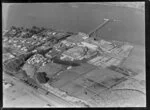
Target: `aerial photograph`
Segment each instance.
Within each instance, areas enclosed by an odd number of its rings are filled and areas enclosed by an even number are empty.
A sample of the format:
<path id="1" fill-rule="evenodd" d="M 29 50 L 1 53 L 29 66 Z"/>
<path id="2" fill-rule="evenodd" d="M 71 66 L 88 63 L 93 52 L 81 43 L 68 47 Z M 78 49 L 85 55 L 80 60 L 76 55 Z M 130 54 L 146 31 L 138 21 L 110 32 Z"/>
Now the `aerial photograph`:
<path id="1" fill-rule="evenodd" d="M 146 107 L 146 92 L 145 47 L 145 2 L 75 2 L 59 3 L 2 3 L 2 65 L 3 91 L 3 108 L 73 108 L 82 108 L 105 107 Z"/>

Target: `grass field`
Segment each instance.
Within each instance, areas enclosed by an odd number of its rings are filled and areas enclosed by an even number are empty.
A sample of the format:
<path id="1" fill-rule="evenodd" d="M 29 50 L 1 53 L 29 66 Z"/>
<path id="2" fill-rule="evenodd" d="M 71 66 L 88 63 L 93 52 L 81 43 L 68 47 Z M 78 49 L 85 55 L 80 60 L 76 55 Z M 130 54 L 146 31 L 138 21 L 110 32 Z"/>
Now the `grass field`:
<path id="1" fill-rule="evenodd" d="M 39 68 L 38 71 L 39 72 L 46 72 L 47 74 L 47 76 L 51 76 L 58 72 L 62 69 L 62 66 L 58 64 L 53 63 L 50 63 L 46 64 L 46 65 Z"/>
<path id="2" fill-rule="evenodd" d="M 135 77 L 139 79 L 145 80 L 145 47 L 141 45 L 134 45 L 134 49 L 132 51 L 130 55 L 125 61 L 122 65 L 123 66 L 128 67 L 126 68 L 130 68 L 134 71 L 140 74 L 136 76 Z"/>

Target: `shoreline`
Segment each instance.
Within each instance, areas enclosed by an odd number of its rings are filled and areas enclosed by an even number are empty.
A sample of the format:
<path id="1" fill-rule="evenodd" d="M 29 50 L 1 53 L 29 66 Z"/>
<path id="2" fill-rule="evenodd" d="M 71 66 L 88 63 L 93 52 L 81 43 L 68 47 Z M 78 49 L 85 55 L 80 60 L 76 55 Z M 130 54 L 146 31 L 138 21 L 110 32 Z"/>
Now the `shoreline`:
<path id="1" fill-rule="evenodd" d="M 83 4 L 92 4 L 99 5 L 97 4 L 101 5 L 112 6 L 116 6 L 120 7 L 129 8 L 136 9 L 143 12 L 144 10 L 145 12 L 145 3 L 143 2 L 92 2 L 94 3 L 90 2 L 92 3 L 88 2 L 87 3 L 83 2 L 79 2 L 77 3 L 70 3 L 72 6 L 78 8 L 78 5 Z M 64 4 L 63 2 L 62 4 Z"/>
<path id="2" fill-rule="evenodd" d="M 117 6 L 117 7 L 132 8 L 132 9 L 136 9 L 143 12 L 145 11 L 145 6 L 144 3 L 138 4 L 135 3 L 133 4 L 133 2 L 130 3 L 130 2 L 128 2 L 130 4 L 124 3 L 124 2 L 116 2 L 116 3 L 115 2 L 105 2 L 105 3 L 98 3 L 102 5 L 107 5 L 107 6 Z M 138 3 L 140 3 L 138 2 Z M 131 4 L 132 3 L 132 4 Z"/>

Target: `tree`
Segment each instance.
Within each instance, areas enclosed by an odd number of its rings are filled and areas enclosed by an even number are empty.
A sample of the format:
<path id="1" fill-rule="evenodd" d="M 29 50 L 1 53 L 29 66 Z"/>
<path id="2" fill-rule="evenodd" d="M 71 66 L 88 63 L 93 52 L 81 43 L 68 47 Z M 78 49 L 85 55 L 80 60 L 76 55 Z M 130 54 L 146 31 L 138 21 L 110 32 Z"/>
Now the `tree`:
<path id="1" fill-rule="evenodd" d="M 40 83 L 44 84 L 48 82 L 49 80 L 49 78 L 47 77 L 45 72 L 38 72 L 37 75 L 37 79 Z"/>
<path id="2" fill-rule="evenodd" d="M 11 61 L 7 63 L 4 62 L 4 67 L 6 71 L 9 70 L 7 71 L 13 72 L 17 72 L 20 68 L 19 64 L 15 62 L 19 62 L 15 60 L 12 61 Z"/>
<path id="3" fill-rule="evenodd" d="M 3 53 L 12 53 L 12 49 L 9 47 L 4 47 L 3 49 Z"/>
<path id="4" fill-rule="evenodd" d="M 27 79 L 27 75 L 28 76 L 25 70 L 20 69 L 17 73 L 16 76 L 21 79 Z"/>
<path id="5" fill-rule="evenodd" d="M 6 61 L 4 63 L 4 68 L 9 71 L 16 72 L 18 72 L 20 69 L 24 64 L 27 59 L 33 55 L 33 53 L 29 53 L 27 54 L 23 54 L 19 56 L 17 57 L 19 58 L 10 59 L 12 60 Z"/>
<path id="6" fill-rule="evenodd" d="M 72 61 L 64 61 L 58 58 L 53 58 L 53 62 L 56 63 L 64 65 L 73 66 L 80 66 L 80 63 L 79 63 Z"/>

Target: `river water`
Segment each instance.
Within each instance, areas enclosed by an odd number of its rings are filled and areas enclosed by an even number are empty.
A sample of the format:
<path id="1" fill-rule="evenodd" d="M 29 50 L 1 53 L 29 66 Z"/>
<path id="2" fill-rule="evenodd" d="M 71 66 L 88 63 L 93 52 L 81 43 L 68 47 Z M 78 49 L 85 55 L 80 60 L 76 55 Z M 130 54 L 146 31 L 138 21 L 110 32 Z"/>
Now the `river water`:
<path id="1" fill-rule="evenodd" d="M 65 4 L 58 4 L 54 3 L 48 4 L 42 4 L 44 3 L 38 4 L 27 3 L 25 4 L 15 4 L 10 6 L 8 12 L 7 19 L 4 20 L 6 29 L 13 25 L 15 26 L 19 26 L 30 27 L 34 25 L 37 26 L 41 26 L 48 27 L 52 26 L 58 29 L 62 29 L 68 31 L 79 32 L 83 32 L 87 33 L 94 29 L 95 28 L 100 24 L 102 23 L 104 18 L 115 19 L 121 20 L 119 21 L 111 22 L 103 27 L 99 32 L 100 37 L 109 40 L 113 39 L 122 41 L 126 41 L 137 44 L 144 45 L 145 43 L 145 13 L 141 11 L 135 9 L 129 8 L 120 7 L 103 5 L 99 4 L 73 4 L 75 3 L 69 4 L 71 3 Z"/>

